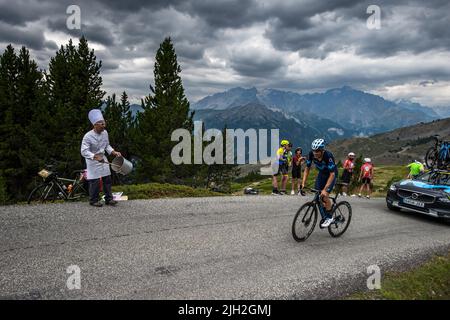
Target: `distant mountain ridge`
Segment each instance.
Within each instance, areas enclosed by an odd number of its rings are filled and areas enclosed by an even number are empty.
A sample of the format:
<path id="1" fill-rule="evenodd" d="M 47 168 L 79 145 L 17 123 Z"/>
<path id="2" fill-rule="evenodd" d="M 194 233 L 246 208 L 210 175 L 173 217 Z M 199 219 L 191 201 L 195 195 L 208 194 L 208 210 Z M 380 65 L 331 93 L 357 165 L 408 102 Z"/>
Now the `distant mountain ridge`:
<path id="1" fill-rule="evenodd" d="M 272 89 L 258 90 L 254 88 L 247 89 L 238 87 L 203 98 L 197 102 L 191 103 L 191 109 L 195 110 L 194 121 L 202 120 L 207 128 L 223 129 L 225 125 L 230 129 L 280 129 L 280 139 L 288 139 L 295 145 L 308 149 L 312 140 L 319 137 L 323 137 L 329 142 L 355 137 L 367 137 L 404 127 L 432 121 L 440 116 L 430 108 L 405 100 L 389 101 L 379 96 L 352 89 L 351 87 L 345 86 L 337 89 L 331 89 L 323 93 L 302 94 Z M 142 110 L 140 105 L 132 104 L 133 115 Z M 384 159 L 385 162 L 395 162 L 397 158 L 388 160 Z M 405 150 L 404 157 L 409 154 Z M 363 139 L 357 141 L 372 141 Z M 393 152 L 395 150 L 384 146 Z M 382 151 L 381 146 L 377 150 Z"/>
<path id="2" fill-rule="evenodd" d="M 258 90 L 254 88 L 247 89 L 239 87 L 208 96 L 191 105 L 192 109 L 199 110 L 209 109 L 216 110 L 222 110 L 250 103 L 259 104 L 281 110 L 292 115 L 300 112 L 304 115 L 312 115 L 330 120 L 363 135 L 367 135 L 382 132 L 417 123 L 431 121 L 440 117 L 434 110 L 416 103 L 408 103 L 404 101 L 397 103 L 385 99 L 379 96 L 356 90 L 348 86 L 340 88 L 331 89 L 323 93 L 302 94 L 272 89 Z"/>
<path id="3" fill-rule="evenodd" d="M 436 134 L 440 135 L 443 140 L 450 140 L 450 118 L 446 118 L 426 123 L 422 123 L 367 137 L 359 137 L 337 140 L 333 141 L 328 147 L 334 154 L 336 158 L 342 161 L 349 152 L 354 152 L 357 156 L 370 157 L 374 165 L 385 164 L 383 165 L 402 164 L 406 164 L 414 160 L 423 161 L 425 154 L 429 147 L 433 146 L 433 140 L 431 137 Z"/>
<path id="4" fill-rule="evenodd" d="M 287 139 L 295 145 L 303 148 L 307 148 L 310 141 L 318 137 L 323 137 L 329 141 L 344 137 L 350 137 L 354 135 L 354 131 L 348 130 L 330 120 L 324 119 L 320 121 L 313 115 L 305 115 L 299 114 L 295 117 L 282 111 L 269 108 L 259 103 L 249 103 L 244 105 L 233 107 L 226 109 L 206 109 L 196 110 L 194 120 L 204 122 L 206 129 L 213 128 L 222 129 L 226 126 L 230 129 L 235 129 L 239 128 L 245 130 L 252 128 L 257 130 L 260 129 L 279 129 L 280 139 Z"/>

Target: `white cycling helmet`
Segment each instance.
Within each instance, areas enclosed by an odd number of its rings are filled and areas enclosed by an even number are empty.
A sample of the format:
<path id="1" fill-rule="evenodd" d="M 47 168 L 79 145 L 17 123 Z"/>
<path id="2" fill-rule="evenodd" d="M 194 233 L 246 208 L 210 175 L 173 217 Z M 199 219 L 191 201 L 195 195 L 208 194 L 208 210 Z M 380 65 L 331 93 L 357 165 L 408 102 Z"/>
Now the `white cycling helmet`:
<path id="1" fill-rule="evenodd" d="M 348 154 L 348 157 L 355 157 L 355 153 L 351 152 Z"/>
<path id="2" fill-rule="evenodd" d="M 365 157 L 364 162 L 369 163 L 371 162 L 371 159 L 370 158 L 366 158 Z"/>
<path id="3" fill-rule="evenodd" d="M 318 150 L 323 150 L 325 147 L 325 140 L 323 139 L 316 139 L 312 142 L 311 147 L 311 148 L 313 151 Z"/>

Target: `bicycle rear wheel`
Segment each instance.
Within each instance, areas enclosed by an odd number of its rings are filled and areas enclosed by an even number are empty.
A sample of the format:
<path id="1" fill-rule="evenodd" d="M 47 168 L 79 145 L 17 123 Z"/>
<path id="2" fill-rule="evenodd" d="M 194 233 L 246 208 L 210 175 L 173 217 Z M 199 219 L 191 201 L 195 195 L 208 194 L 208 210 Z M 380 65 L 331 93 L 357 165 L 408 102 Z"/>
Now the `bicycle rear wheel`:
<path id="1" fill-rule="evenodd" d="M 308 202 L 301 207 L 297 212 L 294 218 L 292 226 L 292 234 L 294 239 L 298 242 L 306 240 L 310 236 L 313 231 L 317 221 L 317 214 L 314 202 Z"/>
<path id="2" fill-rule="evenodd" d="M 69 194 L 68 199 L 69 200 L 81 200 L 89 195 L 88 191 L 85 189 L 81 183 L 75 183 L 73 187 L 73 191 Z"/>
<path id="3" fill-rule="evenodd" d="M 333 217 L 335 221 L 328 227 L 328 231 L 332 237 L 338 237 L 342 235 L 347 229 L 351 221 L 352 213 L 352 209 L 350 204 L 346 201 L 342 201 L 337 204 L 333 212 Z"/>

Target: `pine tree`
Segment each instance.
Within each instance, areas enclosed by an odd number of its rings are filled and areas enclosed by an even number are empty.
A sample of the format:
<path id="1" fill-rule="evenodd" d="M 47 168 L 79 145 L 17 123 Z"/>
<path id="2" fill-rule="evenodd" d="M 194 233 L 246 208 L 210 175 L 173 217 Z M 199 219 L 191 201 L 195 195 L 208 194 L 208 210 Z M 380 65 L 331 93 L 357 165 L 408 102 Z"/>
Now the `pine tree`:
<path id="1" fill-rule="evenodd" d="M 18 55 L 15 54 L 13 46 L 9 45 L 0 59 L 0 135 L 1 139 L 0 146 L 0 176 L 4 177 L 7 191 L 15 200 L 25 197 L 28 187 L 39 161 L 39 156 L 33 143 L 33 133 L 31 129 L 32 120 L 37 111 L 42 100 L 42 74 L 37 65 L 30 57 L 28 50 L 23 46 Z"/>
<path id="2" fill-rule="evenodd" d="M 226 164 L 226 141 L 225 141 L 227 126 L 225 125 L 222 131 L 223 143 L 223 155 L 222 164 L 215 164 L 207 166 L 207 174 L 205 183 L 205 187 L 215 189 L 221 192 L 231 192 L 231 183 L 239 174 L 240 170 L 238 164 Z"/>
<path id="3" fill-rule="evenodd" d="M 157 52 L 154 70 L 154 76 L 155 86 L 150 86 L 151 93 L 142 102 L 144 111 L 138 115 L 137 122 L 138 126 L 136 131 L 135 140 L 135 152 L 139 156 L 140 160 L 137 170 L 140 178 L 148 177 L 152 180 L 161 181 L 170 181 L 174 176 L 174 172 L 178 168 L 172 164 L 170 157 L 171 149 L 175 144 L 171 139 L 171 134 L 175 129 L 184 128 L 192 131 L 193 127 L 193 113 L 189 111 L 189 102 L 185 96 L 181 78 L 179 74 L 181 73 L 181 68 L 177 61 L 177 56 L 170 38 L 166 38 L 161 44 Z"/>
<path id="4" fill-rule="evenodd" d="M 18 162 L 18 160 L 11 148 L 11 143 L 14 138 L 13 131 L 14 117 L 13 113 L 17 102 L 17 76 L 18 71 L 17 64 L 17 57 L 12 46 L 8 45 L 5 51 L 0 57 L 0 176 L 2 176 L 4 198 L 8 198 L 8 193 L 12 194 L 14 191 L 14 170 L 16 166 L 14 164 Z"/>
<path id="5" fill-rule="evenodd" d="M 116 102 L 116 95 L 114 94 L 106 99 L 106 105 L 104 111 L 104 116 L 107 123 L 107 129 L 110 141 L 114 148 L 120 151 L 124 157 L 129 157 L 130 153 L 130 140 L 129 142 L 130 131 L 133 125 L 132 113 L 126 92 L 124 91 L 121 96 L 120 102 Z"/>
<path id="6" fill-rule="evenodd" d="M 49 93 L 53 126 L 51 130 L 54 135 L 54 143 L 52 157 L 64 163 L 64 167 L 59 169 L 64 170 L 66 174 L 83 166 L 84 162 L 80 154 L 80 144 L 83 136 L 91 127 L 87 117 L 88 113 L 91 109 L 100 107 L 105 92 L 101 90 L 102 80 L 100 75 L 101 61 L 97 63 L 94 50 L 89 50 L 87 38 L 81 37 L 77 48 L 73 44 L 71 39 L 65 47 L 62 46 L 50 62 L 47 78 L 47 85 Z"/>

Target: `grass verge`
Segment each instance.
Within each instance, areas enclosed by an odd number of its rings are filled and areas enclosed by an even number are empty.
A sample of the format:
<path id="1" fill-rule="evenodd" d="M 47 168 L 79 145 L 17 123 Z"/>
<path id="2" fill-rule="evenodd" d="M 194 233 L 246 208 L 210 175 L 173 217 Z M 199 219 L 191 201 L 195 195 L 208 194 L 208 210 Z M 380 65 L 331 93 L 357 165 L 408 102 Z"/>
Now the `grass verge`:
<path id="1" fill-rule="evenodd" d="M 375 197 L 385 197 L 390 182 L 397 181 L 405 179 L 408 173 L 408 169 L 404 166 L 379 166 L 374 169 L 373 191 L 372 196 Z M 258 189 L 262 195 L 271 194 L 272 190 L 272 178 L 268 176 L 266 177 L 262 177 L 252 182 L 245 181 L 243 182 L 236 182 L 232 184 L 232 192 L 235 194 L 242 194 L 244 187 L 252 187 Z M 317 169 L 312 169 L 307 182 L 307 186 L 313 186 L 317 173 Z M 290 192 L 292 184 L 291 173 L 289 173 L 289 177 L 286 188 Z M 359 190 L 351 190 L 351 193 L 357 194 Z M 342 174 L 342 169 L 339 169 L 339 178 Z M 278 180 L 280 185 L 281 178 L 279 176 Z"/>
<path id="2" fill-rule="evenodd" d="M 123 192 L 124 195 L 127 195 L 129 200 L 142 199 L 168 198 L 191 197 L 220 196 L 223 196 L 227 194 L 210 191 L 206 189 L 202 188 L 193 188 L 188 186 L 180 185 L 167 184 L 151 183 L 146 184 L 113 186 L 113 192 Z"/>
<path id="3" fill-rule="evenodd" d="M 382 278 L 380 290 L 374 290 L 350 295 L 345 299 L 358 300 L 446 300 L 450 300 L 450 251 L 447 255 L 434 257 L 429 261 L 420 266 L 409 271 L 400 273 L 390 272 L 386 273 Z"/>

